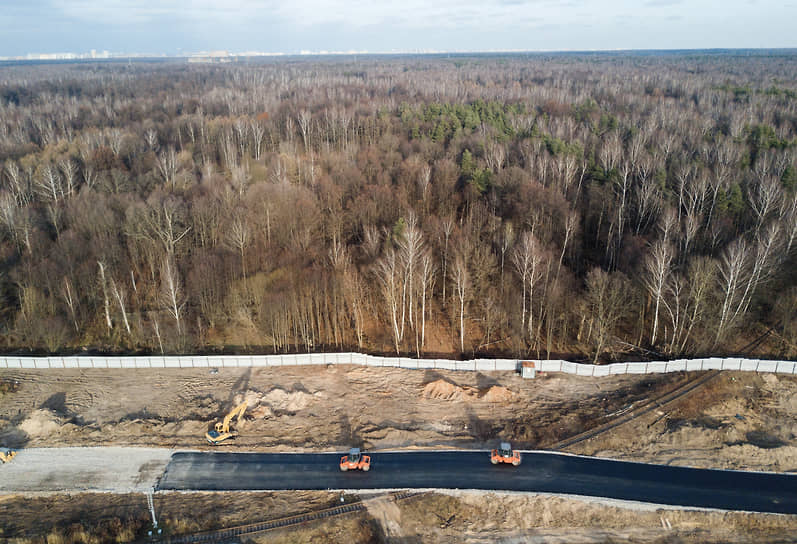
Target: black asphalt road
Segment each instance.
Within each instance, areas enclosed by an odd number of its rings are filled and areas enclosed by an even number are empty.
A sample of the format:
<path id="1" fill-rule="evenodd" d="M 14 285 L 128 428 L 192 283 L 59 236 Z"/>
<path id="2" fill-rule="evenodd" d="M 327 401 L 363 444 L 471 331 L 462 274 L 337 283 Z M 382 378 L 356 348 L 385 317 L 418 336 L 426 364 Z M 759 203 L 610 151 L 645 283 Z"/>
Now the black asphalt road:
<path id="1" fill-rule="evenodd" d="M 778 513 L 797 514 L 797 475 L 699 469 L 625 462 L 540 452 L 526 453 L 520 466 L 503 465 L 493 466 L 489 460 L 489 452 L 426 452 L 373 453 L 370 472 L 351 471 L 344 473 L 339 470 L 339 458 L 344 454 L 278 454 L 202 452 L 174 454 L 158 486 L 159 490 L 285 490 L 441 488 L 520 491 L 583 495 L 671 505 Z"/>

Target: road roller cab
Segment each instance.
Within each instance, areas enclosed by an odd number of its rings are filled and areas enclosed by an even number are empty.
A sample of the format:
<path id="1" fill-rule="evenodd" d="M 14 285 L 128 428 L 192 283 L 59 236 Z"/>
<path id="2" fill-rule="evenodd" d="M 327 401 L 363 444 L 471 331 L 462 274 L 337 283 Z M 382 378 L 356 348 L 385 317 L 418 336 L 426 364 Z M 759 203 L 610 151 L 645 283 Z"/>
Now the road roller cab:
<path id="1" fill-rule="evenodd" d="M 490 458 L 492 464 L 496 465 L 502 463 L 512 464 L 514 466 L 518 466 L 521 462 L 521 456 L 519 452 L 512 450 L 510 442 L 502 442 L 498 449 L 492 449 Z"/>
<path id="2" fill-rule="evenodd" d="M 364 455 L 361 453 L 359 448 L 352 448 L 348 455 L 341 457 L 340 464 L 340 471 L 357 470 L 369 471 L 370 465 L 371 460 L 370 456 Z"/>

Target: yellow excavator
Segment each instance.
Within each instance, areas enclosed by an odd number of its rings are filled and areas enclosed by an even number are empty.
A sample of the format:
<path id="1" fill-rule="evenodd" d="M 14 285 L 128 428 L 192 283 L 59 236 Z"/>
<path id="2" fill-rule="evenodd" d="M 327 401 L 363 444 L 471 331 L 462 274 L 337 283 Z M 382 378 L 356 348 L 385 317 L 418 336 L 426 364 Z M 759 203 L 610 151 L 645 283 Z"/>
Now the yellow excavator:
<path id="1" fill-rule="evenodd" d="M 9 462 L 16 456 L 17 452 L 13 450 L 6 448 L 0 448 L 0 460 L 3 464 Z"/>
<path id="2" fill-rule="evenodd" d="M 218 445 L 223 442 L 238 435 L 238 431 L 230 430 L 230 424 L 233 418 L 237 417 L 236 425 L 241 423 L 248 404 L 244 401 L 228 413 L 224 418 L 222 422 L 216 422 L 214 430 L 208 431 L 205 436 L 210 445 Z"/>

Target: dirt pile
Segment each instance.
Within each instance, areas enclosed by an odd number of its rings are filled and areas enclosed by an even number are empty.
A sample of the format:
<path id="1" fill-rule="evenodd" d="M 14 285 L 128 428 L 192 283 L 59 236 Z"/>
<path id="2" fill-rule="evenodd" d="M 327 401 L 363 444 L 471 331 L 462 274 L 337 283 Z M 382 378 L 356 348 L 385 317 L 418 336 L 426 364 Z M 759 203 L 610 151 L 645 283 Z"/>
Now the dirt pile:
<path id="1" fill-rule="evenodd" d="M 289 391 L 279 388 L 273 389 L 262 398 L 272 409 L 290 412 L 297 412 L 307 407 L 314 397 L 312 395 L 302 391 Z"/>
<path id="2" fill-rule="evenodd" d="M 478 399 L 487 402 L 510 402 L 514 400 L 517 395 L 503 386 L 495 385 L 485 389 Z"/>
<path id="3" fill-rule="evenodd" d="M 427 399 L 444 400 L 448 401 L 469 400 L 477 397 L 479 392 L 478 389 L 468 386 L 459 386 L 443 379 L 439 379 L 427 384 L 423 390 L 423 398 Z"/>
<path id="4" fill-rule="evenodd" d="M 306 408 L 314 399 L 315 395 L 302 391 L 291 391 L 276 387 L 266 393 L 250 390 L 235 396 L 235 404 L 246 402 L 248 415 L 256 419 L 263 419 L 273 416 L 277 412 L 296 413 Z"/>
<path id="5" fill-rule="evenodd" d="M 61 428 L 61 424 L 56 416 L 48 410 L 42 409 L 37 409 L 19 425 L 19 429 L 25 432 L 29 437 L 33 438 L 46 437 L 58 432 Z"/>
<path id="6" fill-rule="evenodd" d="M 503 386 L 495 385 L 482 389 L 470 386 L 460 386 L 443 379 L 439 379 L 429 383 L 424 387 L 422 395 L 424 399 L 452 401 L 473 401 L 496 402 L 502 403 L 507 402 L 511 402 L 517 396 L 512 391 Z"/>

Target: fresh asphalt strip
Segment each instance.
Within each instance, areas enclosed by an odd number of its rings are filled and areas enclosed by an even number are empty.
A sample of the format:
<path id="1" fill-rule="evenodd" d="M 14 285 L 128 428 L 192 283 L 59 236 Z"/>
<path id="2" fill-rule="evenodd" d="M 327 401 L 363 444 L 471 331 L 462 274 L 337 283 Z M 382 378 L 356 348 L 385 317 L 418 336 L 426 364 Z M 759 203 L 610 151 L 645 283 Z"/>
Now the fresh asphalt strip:
<path id="1" fill-rule="evenodd" d="M 227 491 L 240 490 L 427 489 L 432 488 L 535 492 L 589 496 L 677 506 L 791 514 L 797 514 L 797 474 L 784 474 L 700 469 L 637 463 L 542 452 L 524 453 L 522 465 L 491 465 L 488 452 L 459 451 L 424 451 L 420 452 L 372 453 L 370 472 L 339 471 L 339 460 L 343 453 L 301 454 L 182 452 L 173 455 L 158 486 L 159 490 Z"/>

